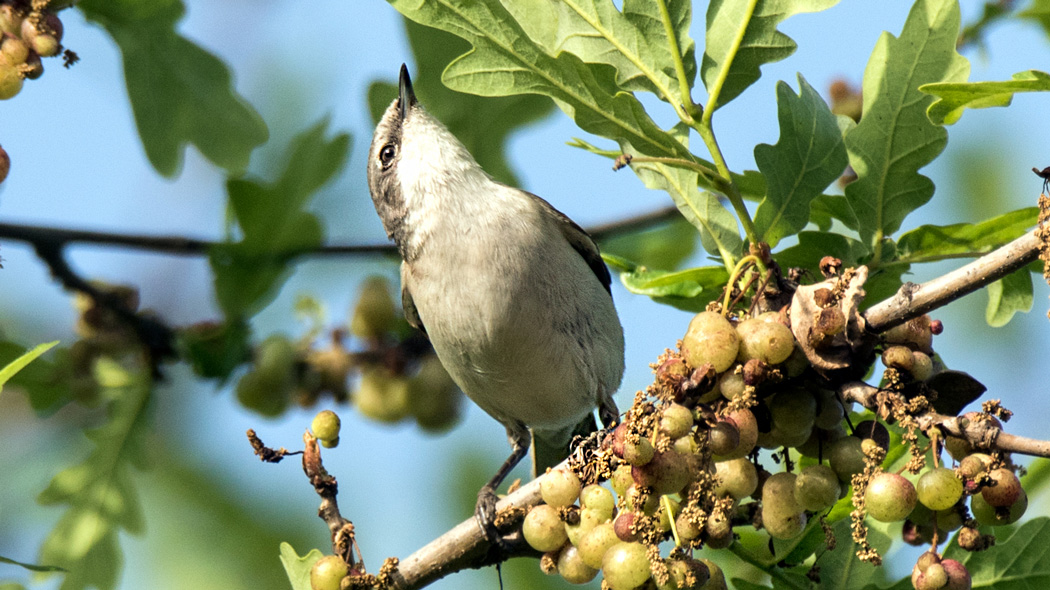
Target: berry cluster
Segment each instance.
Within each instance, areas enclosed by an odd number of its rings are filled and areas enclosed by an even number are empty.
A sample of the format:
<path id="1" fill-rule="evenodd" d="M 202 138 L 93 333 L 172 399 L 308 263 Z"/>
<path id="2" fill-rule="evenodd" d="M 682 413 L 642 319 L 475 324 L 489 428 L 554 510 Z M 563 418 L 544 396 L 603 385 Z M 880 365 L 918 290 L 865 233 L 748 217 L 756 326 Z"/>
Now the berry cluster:
<path id="1" fill-rule="evenodd" d="M 947 437 L 934 428 L 919 433 L 917 418 L 931 416 L 937 394 L 930 381 L 946 370 L 932 351 L 932 337 L 943 328 L 926 316 L 904 323 L 866 345 L 852 332 L 857 312 L 847 305 L 849 276 L 814 292 L 812 319 L 801 322 L 799 305 L 731 317 L 717 311 L 702 311 L 692 319 L 677 351 L 667 351 L 653 366 L 656 378 L 593 457 L 572 462 L 571 471 L 552 471 L 541 483 L 544 502 L 528 512 L 522 529 L 529 546 L 545 554 L 540 567 L 573 583 L 589 581 L 600 571 L 611 590 L 725 588 L 725 581 L 715 564 L 690 557 L 696 548 L 725 548 L 735 541 L 733 526 L 764 528 L 773 539 L 795 539 L 810 529 L 813 518 L 824 519 L 835 504 L 853 502 L 854 533 L 859 558 L 878 563 L 881 557 L 866 542 L 865 516 L 881 521 L 905 521 L 905 541 L 932 546 L 917 565 L 913 579 L 917 590 L 970 589 L 970 576 L 959 562 L 940 558 L 936 548 L 954 530 L 963 549 L 982 550 L 995 540 L 976 531 L 977 524 L 998 525 L 1017 521 L 1028 502 L 1007 455 L 976 451 L 963 439 Z M 879 351 L 885 366 L 875 414 L 855 414 L 840 390 L 870 369 Z M 882 465 L 892 442 L 909 448 L 912 457 L 900 472 L 884 472 Z M 959 462 L 956 470 L 938 464 L 943 447 Z M 966 420 L 997 420 L 987 411 L 963 416 Z M 674 547 L 664 555 L 660 547 L 673 538 Z M 896 424 L 893 439 L 885 424 Z M 598 485 L 609 478 L 612 491 Z M 763 467 L 766 457 L 779 466 Z"/>
<path id="2" fill-rule="evenodd" d="M 251 368 L 239 380 L 236 390 L 238 399 L 242 405 L 265 415 L 279 415 L 292 403 L 305 407 L 312 406 L 326 393 L 338 402 L 352 401 L 363 415 L 379 421 L 395 423 L 412 417 L 423 429 L 436 431 L 450 428 L 459 418 L 461 394 L 423 338 L 413 331 L 397 313 L 386 280 L 378 277 L 366 281 L 353 310 L 348 330 L 357 346 L 353 349 L 347 347 L 347 330 L 333 330 L 326 345 L 315 347 L 317 328 L 296 341 L 284 334 L 273 334 L 255 348 Z"/>
<path id="3" fill-rule="evenodd" d="M 69 6 L 71 2 L 28 0 L 3 0 L 0 4 L 0 71 L 0 100 L 10 99 L 21 91 L 25 79 L 34 80 L 43 74 L 42 57 L 55 57 L 63 52 L 62 43 L 63 25 L 57 14 L 58 10 Z M 75 60 L 73 54 L 67 52 L 67 64 Z"/>

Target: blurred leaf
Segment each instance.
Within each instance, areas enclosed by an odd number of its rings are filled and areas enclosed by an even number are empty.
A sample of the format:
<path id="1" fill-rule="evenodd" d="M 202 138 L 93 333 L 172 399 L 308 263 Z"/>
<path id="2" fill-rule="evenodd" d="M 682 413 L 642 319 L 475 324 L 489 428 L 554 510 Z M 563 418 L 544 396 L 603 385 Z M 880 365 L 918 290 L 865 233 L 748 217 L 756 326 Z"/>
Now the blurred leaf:
<path id="1" fill-rule="evenodd" d="M 326 139 L 327 121 L 322 121 L 298 135 L 288 148 L 285 169 L 276 181 L 269 184 L 247 179 L 232 179 L 227 182 L 230 209 L 242 233 L 241 241 L 221 244 L 212 248 L 209 258 L 215 277 L 215 292 L 219 303 L 228 318 L 238 318 L 256 313 L 271 300 L 288 269 L 288 262 L 293 256 L 321 245 L 324 232 L 316 216 L 304 211 L 311 197 L 345 165 L 350 145 L 349 135 L 342 133 Z"/>
<path id="2" fill-rule="evenodd" d="M 1035 21 L 1038 25 L 1042 27 L 1045 33 L 1050 37 L 1050 0 L 1032 0 L 1030 6 L 1017 14 L 1019 18 Z"/>
<path id="3" fill-rule="evenodd" d="M 66 570 L 57 566 L 43 565 L 39 565 L 20 562 L 6 557 L 0 556 L 0 563 L 6 563 L 19 566 L 30 571 L 41 572 L 65 572 Z"/>
<path id="4" fill-rule="evenodd" d="M 1028 496 L 1034 496 L 1042 492 L 1047 484 L 1050 483 L 1050 459 L 1040 457 L 1036 457 L 1032 461 L 1026 468 L 1026 472 L 1021 478 L 1022 486 Z"/>
<path id="5" fill-rule="evenodd" d="M 128 93 L 141 139 L 150 162 L 160 174 L 170 177 L 176 175 L 181 166 L 183 146 L 192 142 L 208 160 L 234 174 L 241 174 L 249 163 L 251 152 L 269 138 L 266 125 L 260 116 L 243 97 L 235 93 L 229 71 L 223 62 L 197 45 L 176 33 L 175 27 L 186 11 L 182 0 L 82 0 L 76 4 L 89 20 L 101 24 L 121 48 Z"/>
<path id="6" fill-rule="evenodd" d="M 658 227 L 612 236 L 599 241 L 602 252 L 631 259 L 641 265 L 659 268 L 674 269 L 692 255 L 695 249 L 698 234 L 692 225 L 682 218 L 678 218 Z"/>
<path id="7" fill-rule="evenodd" d="M 957 122 L 966 108 L 1004 107 L 1010 105 L 1014 94 L 1020 92 L 1041 92 L 1050 91 L 1050 74 L 1035 69 L 1013 74 L 1012 81 L 994 82 L 946 83 L 934 83 L 921 85 L 918 90 L 937 97 L 927 110 L 928 117 L 933 123 L 941 125 L 950 125 Z"/>
<path id="8" fill-rule="evenodd" d="M 38 357 L 58 344 L 58 340 L 51 342 L 38 345 L 31 350 L 27 351 L 12 361 L 7 362 L 0 370 L 0 393 L 3 389 L 3 385 L 21 370 Z"/>
<path id="9" fill-rule="evenodd" d="M 179 331 L 180 357 L 188 361 L 196 374 L 206 378 L 216 378 L 224 382 L 230 375 L 234 369 L 250 359 L 251 351 L 250 339 L 251 330 L 247 322 L 239 319 L 227 322 L 217 323 L 199 323 Z"/>
<path id="10" fill-rule="evenodd" d="M 1027 270 L 1020 270 L 1006 276 L 988 285 L 987 290 L 989 299 L 986 309 L 986 322 L 993 327 L 1003 327 L 1009 322 L 1016 312 L 1027 312 L 1031 310 L 1033 302 L 1033 285 L 1031 275 Z"/>
<path id="11" fill-rule="evenodd" d="M 970 254 L 976 256 L 989 252 L 1022 235 L 1037 222 L 1038 207 L 1029 207 L 1004 214 L 977 224 L 962 223 L 945 226 L 924 225 L 901 235 L 897 242 L 898 258 L 910 262 L 920 262 L 928 260 L 936 260 L 961 254 Z"/>
<path id="12" fill-rule="evenodd" d="M 974 44 L 984 50 L 984 38 L 991 25 L 1009 15 L 1014 6 L 1012 2 L 1003 2 L 999 0 L 988 0 L 983 4 L 981 15 L 976 21 L 963 27 L 960 36 L 958 45 L 961 48 L 968 44 Z"/>
<path id="13" fill-rule="evenodd" d="M 25 590 L 25 586 L 18 583 L 10 582 L 0 582 L 0 590 Z"/>
<path id="14" fill-rule="evenodd" d="M 706 107 L 708 114 L 727 104 L 760 78 L 760 66 L 782 60 L 794 53 L 797 43 L 776 29 L 782 22 L 795 14 L 821 11 L 836 5 L 839 0 L 712 0 L 708 7 L 706 22 L 706 44 L 701 72 L 709 97 Z"/>
<path id="15" fill-rule="evenodd" d="M 51 359 L 39 358 L 24 367 L 17 373 L 10 377 L 9 385 L 23 389 L 33 409 L 40 414 L 49 414 L 72 401 L 74 393 L 72 388 L 75 378 L 73 374 L 69 349 L 56 349 Z M 0 365 L 6 365 L 28 353 L 24 347 L 10 342 L 0 342 Z"/>
<path id="16" fill-rule="evenodd" d="M 68 508 L 41 546 L 39 561 L 54 564 L 68 570 L 60 590 L 79 590 L 92 586 L 105 590 L 110 590 L 116 586 L 123 559 L 119 544 L 120 528 L 135 534 L 143 532 L 143 515 L 137 492 L 132 483 L 131 465 L 142 469 L 145 465 L 144 442 L 147 408 L 150 397 L 150 383 L 144 372 L 135 375 L 128 386 L 105 390 L 111 399 L 107 409 L 107 420 L 101 427 L 84 432 L 95 447 L 82 463 L 59 472 L 37 499 L 43 505 L 66 504 Z"/>
<path id="17" fill-rule="evenodd" d="M 810 216 L 810 202 L 843 172 L 849 161 L 835 117 L 819 95 L 799 74 L 800 93 L 797 97 L 787 83 L 777 83 L 777 96 L 780 137 L 776 145 L 760 144 L 754 150 L 755 159 L 760 171 L 767 177 L 768 193 L 759 205 L 753 218 L 760 237 L 773 248 L 784 237 L 796 234 L 808 224 Z"/>
<path id="18" fill-rule="evenodd" d="M 280 559 L 291 583 L 292 590 L 313 590 L 310 577 L 312 566 L 324 556 L 318 549 L 312 549 L 305 555 L 300 557 L 291 545 L 283 541 L 280 545 Z"/>
<path id="19" fill-rule="evenodd" d="M 814 231 L 802 231 L 797 234 L 798 240 L 797 244 L 774 254 L 774 258 L 783 269 L 799 268 L 808 269 L 816 282 L 823 279 L 819 269 L 819 262 L 825 256 L 833 256 L 840 259 L 847 266 L 852 266 L 858 264 L 860 259 L 868 253 L 864 244 L 855 239 L 840 234 Z"/>
<path id="20" fill-rule="evenodd" d="M 471 43 L 473 50 L 459 57 L 444 70 L 442 80 L 450 89 L 485 96 L 506 96 L 520 94 L 542 94 L 550 97 L 586 131 L 620 141 L 629 141 L 641 154 L 691 159 L 688 150 L 651 120 L 638 100 L 615 84 L 615 68 L 598 64 L 586 64 L 571 53 L 563 52 L 553 58 L 537 43 L 526 36 L 522 27 L 498 0 L 482 0 L 464 4 L 441 0 L 420 3 L 414 0 L 394 0 L 390 3 L 401 13 L 414 21 L 454 33 Z M 540 13 L 528 16 L 533 19 L 547 19 L 549 15 Z"/>
<path id="21" fill-rule="evenodd" d="M 998 590 L 1024 590 L 1050 587 L 1050 560 L 1046 559 L 1047 548 L 1050 544 L 1050 517 L 1035 517 L 1022 525 L 1004 541 L 1001 537 L 991 550 L 980 552 L 971 552 L 963 550 L 954 542 L 948 545 L 944 552 L 944 557 L 957 560 L 963 564 L 971 574 L 973 588 L 994 588 Z"/>
<path id="22" fill-rule="evenodd" d="M 506 161 L 505 148 L 507 137 L 513 132 L 530 123 L 546 118 L 554 107 L 550 100 L 540 96 L 524 95 L 501 97 L 485 97 L 453 91 L 440 82 L 439 74 L 454 59 L 470 50 L 470 45 L 455 35 L 402 18 L 416 64 L 413 80 L 413 88 L 418 98 L 436 118 L 442 121 L 467 148 L 484 170 L 501 182 L 515 186 L 520 184 Z M 376 81 L 368 87 L 368 102 L 374 123 L 378 122 L 387 106 L 397 97 L 398 89 L 395 83 Z"/>
<path id="23" fill-rule="evenodd" d="M 846 186 L 845 195 L 859 223 L 861 241 L 874 246 L 878 240 L 897 231 L 905 217 L 932 197 L 934 189 L 932 181 L 917 172 L 944 150 L 948 135 L 944 128 L 930 123 L 924 110 L 933 99 L 917 90 L 920 85 L 932 82 L 965 80 L 969 72 L 969 62 L 955 51 L 960 19 L 958 3 L 954 0 L 919 0 L 913 6 L 899 38 L 883 32 L 868 62 L 863 82 L 864 112 L 862 119 L 845 137 L 851 164 L 858 176 L 857 180 Z"/>
<path id="24" fill-rule="evenodd" d="M 548 55 L 556 55 L 563 51 L 571 53 L 588 63 L 606 64 L 616 68 L 616 84 L 627 91 L 650 91 L 661 99 L 676 105 L 684 104 L 687 100 L 681 94 L 671 50 L 672 39 L 668 37 L 657 2 L 650 0 L 624 0 L 622 12 L 609 0 L 520 0 L 506 5 L 531 39 L 542 45 Z M 678 54 L 682 56 L 687 78 L 691 84 L 696 75 L 695 45 L 689 34 L 691 19 L 691 2 L 687 0 L 668 0 L 666 4 Z M 551 26 L 552 19 L 558 26 Z"/>
<path id="25" fill-rule="evenodd" d="M 820 568 L 821 587 L 838 590 L 854 590 L 862 588 L 872 581 L 879 574 L 880 568 L 869 563 L 859 560 L 856 555 L 856 546 L 852 543 L 850 519 L 841 519 L 832 526 L 837 542 L 836 550 L 823 552 L 817 559 L 816 566 Z M 884 556 L 891 547 L 891 538 L 875 528 L 869 528 L 867 540 Z"/>
<path id="26" fill-rule="evenodd" d="M 933 403 L 934 408 L 940 413 L 953 416 L 958 414 L 969 404 L 980 397 L 987 389 L 984 385 L 965 372 L 952 370 L 945 370 L 931 377 L 927 382 L 927 386 L 937 392 L 937 398 Z"/>

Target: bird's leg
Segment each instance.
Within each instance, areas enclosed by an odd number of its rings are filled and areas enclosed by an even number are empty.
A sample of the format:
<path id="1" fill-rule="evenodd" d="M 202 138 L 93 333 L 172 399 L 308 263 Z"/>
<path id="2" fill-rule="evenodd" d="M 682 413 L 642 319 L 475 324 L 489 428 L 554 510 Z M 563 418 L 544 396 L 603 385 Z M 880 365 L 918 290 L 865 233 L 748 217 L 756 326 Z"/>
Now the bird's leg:
<path id="1" fill-rule="evenodd" d="M 495 525 L 497 496 L 496 491 L 508 474 L 524 457 L 528 452 L 530 437 L 529 432 L 522 422 L 507 426 L 508 439 L 512 449 L 510 455 L 490 481 L 479 490 L 477 502 L 474 514 L 476 521 L 488 540 L 502 548 L 506 548 L 502 538 Z"/>

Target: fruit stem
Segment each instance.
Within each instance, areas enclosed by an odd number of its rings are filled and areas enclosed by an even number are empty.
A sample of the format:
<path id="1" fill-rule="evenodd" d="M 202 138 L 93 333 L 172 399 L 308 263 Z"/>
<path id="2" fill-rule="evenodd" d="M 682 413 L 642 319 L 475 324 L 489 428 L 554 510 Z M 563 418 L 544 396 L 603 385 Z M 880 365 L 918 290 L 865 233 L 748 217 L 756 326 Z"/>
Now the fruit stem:
<path id="1" fill-rule="evenodd" d="M 765 275 L 768 271 L 759 257 L 750 254 L 741 258 L 733 268 L 726 286 L 725 294 L 723 299 L 722 312 L 723 317 L 727 317 L 729 313 L 729 308 L 734 285 L 749 265 L 753 264 L 759 267 L 761 273 Z"/>
<path id="2" fill-rule="evenodd" d="M 670 524 L 670 528 L 675 542 L 675 547 L 681 547 L 682 545 L 676 526 L 676 520 L 670 500 L 667 495 L 662 495 L 660 500 L 662 505 L 668 516 L 668 520 Z"/>

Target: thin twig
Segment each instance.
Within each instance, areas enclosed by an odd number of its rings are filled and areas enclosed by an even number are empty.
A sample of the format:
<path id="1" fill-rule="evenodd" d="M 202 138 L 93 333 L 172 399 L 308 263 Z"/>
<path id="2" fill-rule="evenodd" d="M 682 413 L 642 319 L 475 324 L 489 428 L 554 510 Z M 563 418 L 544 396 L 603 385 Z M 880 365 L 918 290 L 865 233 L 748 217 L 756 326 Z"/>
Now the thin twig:
<path id="1" fill-rule="evenodd" d="M 68 244 L 90 244 L 148 251 L 179 256 L 206 256 L 212 249 L 226 243 L 182 236 L 160 236 L 91 231 L 7 223 L 0 223 L 0 238 L 34 244 L 47 244 L 60 248 Z M 587 231 L 596 239 L 604 239 L 628 232 L 646 229 L 672 220 L 680 213 L 672 206 L 609 223 L 595 226 Z M 391 244 L 344 244 L 323 246 L 297 253 L 304 256 L 397 255 L 396 247 Z"/>
<path id="2" fill-rule="evenodd" d="M 878 333 L 960 298 L 1024 267 L 1038 258 L 1041 242 L 1036 233 L 1032 231 L 988 254 L 962 267 L 920 285 L 908 283 L 902 286 L 895 296 L 871 307 L 864 314 L 869 330 Z"/>
<path id="3" fill-rule="evenodd" d="M 971 420 L 964 417 L 946 415 L 932 412 L 916 417 L 920 429 L 927 432 L 936 427 L 946 434 L 967 440 L 974 448 L 995 450 L 1011 453 L 1050 458 L 1050 442 L 1006 433 L 991 420 Z M 878 398 L 879 388 L 863 382 L 849 382 L 840 387 L 839 391 L 844 400 L 855 402 L 870 410 L 877 411 L 879 404 Z"/>

